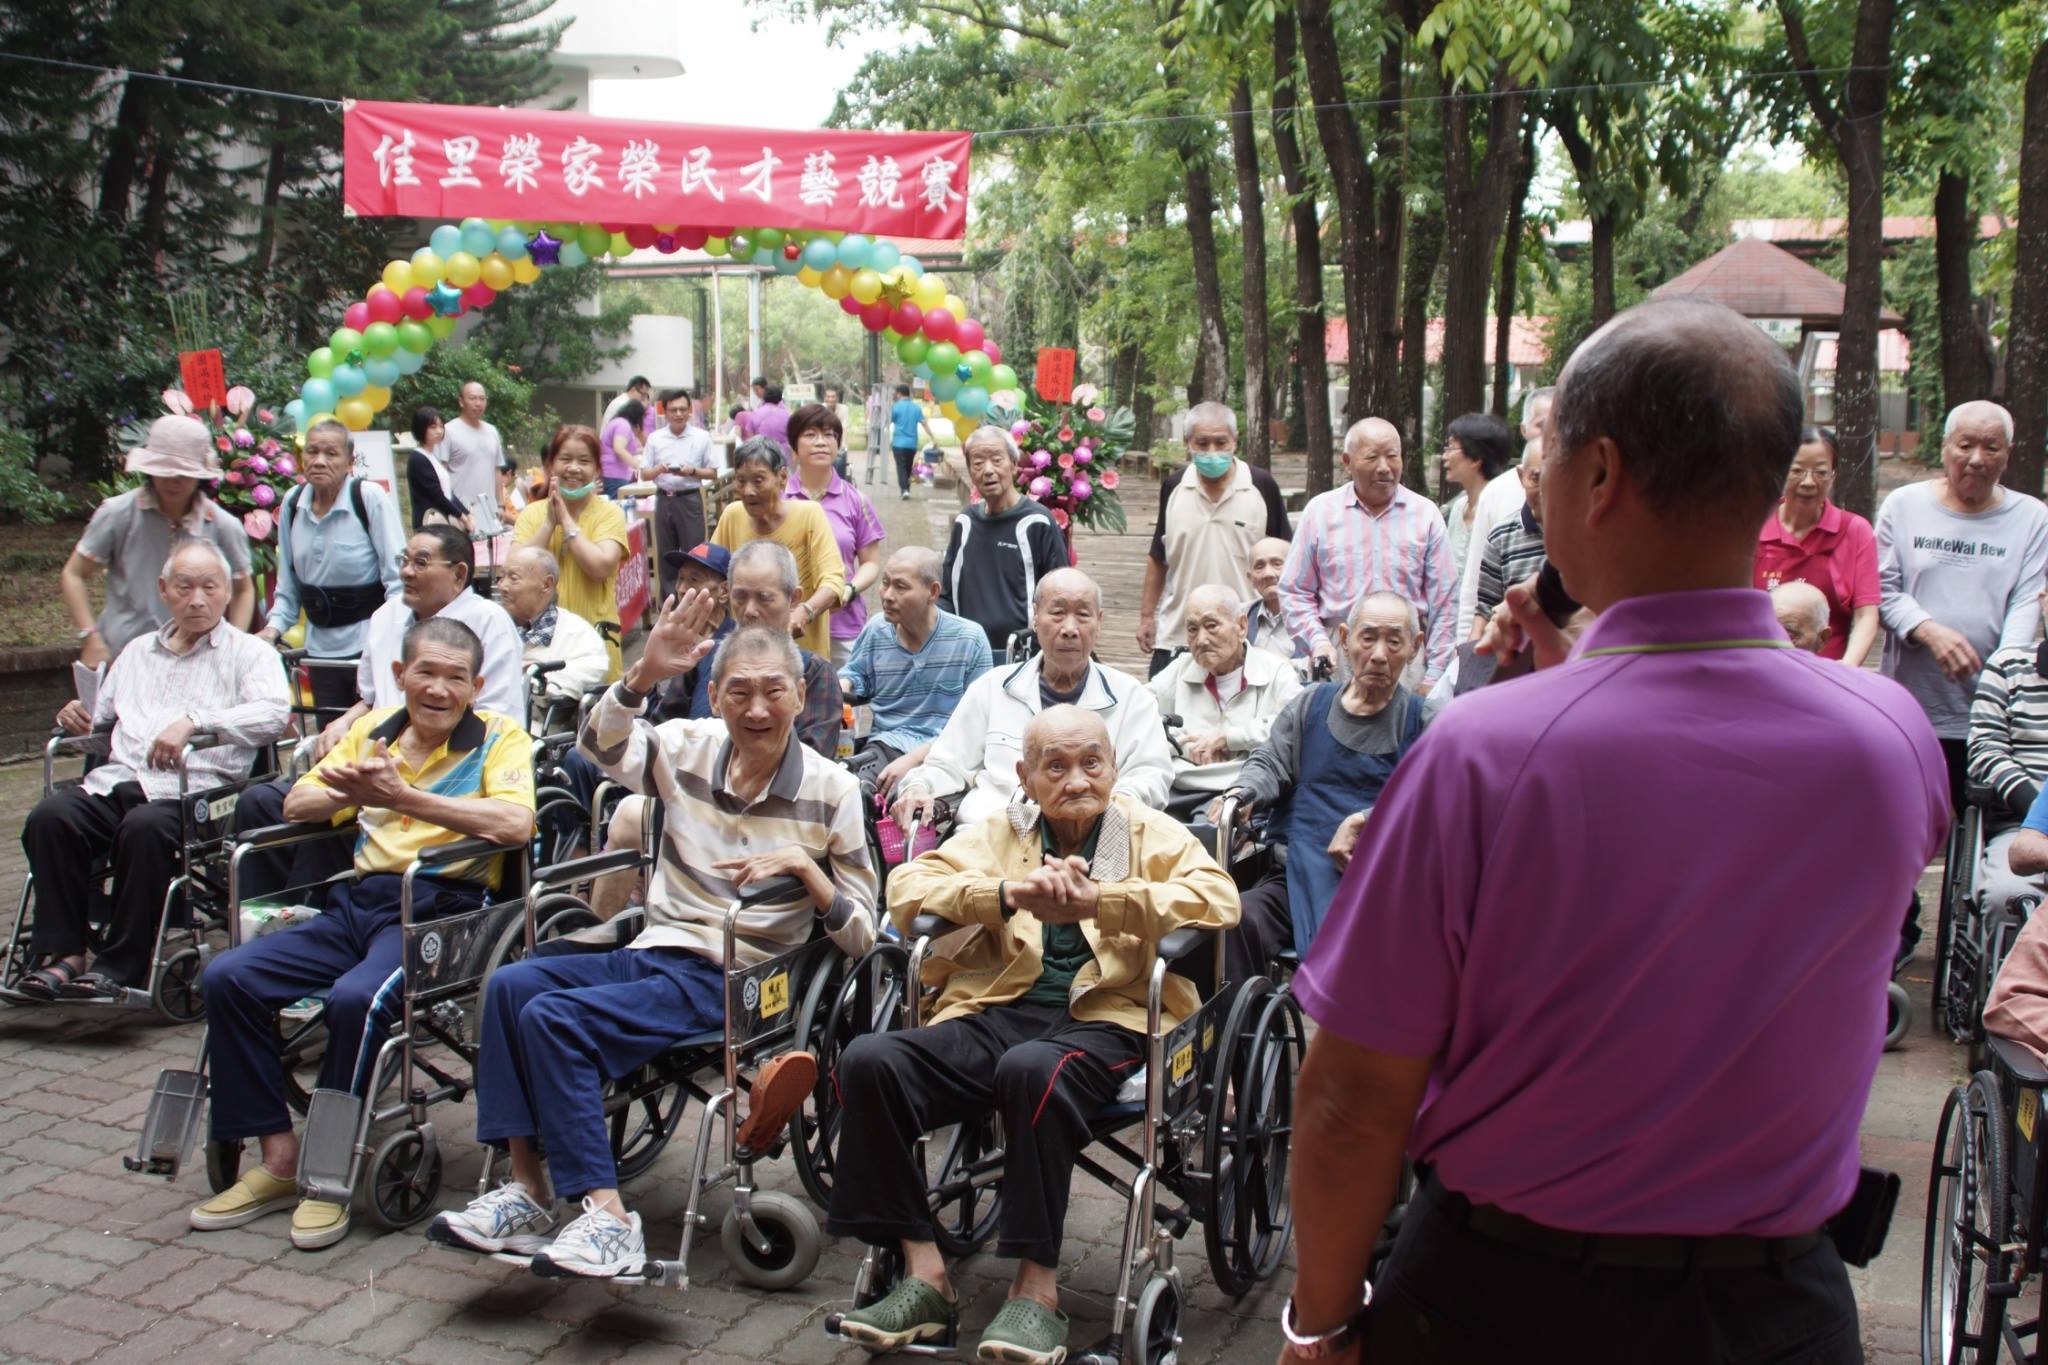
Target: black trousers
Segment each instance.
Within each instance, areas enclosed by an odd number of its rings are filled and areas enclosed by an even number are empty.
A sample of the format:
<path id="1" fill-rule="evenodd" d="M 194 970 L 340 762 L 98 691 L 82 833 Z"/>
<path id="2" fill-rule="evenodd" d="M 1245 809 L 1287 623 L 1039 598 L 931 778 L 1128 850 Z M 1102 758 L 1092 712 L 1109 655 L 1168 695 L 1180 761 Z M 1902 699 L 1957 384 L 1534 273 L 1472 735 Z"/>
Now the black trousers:
<path id="1" fill-rule="evenodd" d="M 661 558 L 658 562 L 661 601 L 665 601 L 673 592 L 679 570 L 669 567 L 664 561 L 669 554 L 686 552 L 706 540 L 705 517 L 701 494 L 697 489 L 689 489 L 678 493 L 658 493 L 655 510 L 656 537 Z"/>
<path id="2" fill-rule="evenodd" d="M 1225 934 L 1225 959 L 1230 981 L 1242 983 L 1254 974 L 1266 971 L 1277 953 L 1293 945 L 1293 926 L 1282 859 L 1269 856 L 1265 872 L 1249 886 L 1240 888 L 1241 916 L 1237 926 Z"/>
<path id="3" fill-rule="evenodd" d="M 1408 1211 L 1366 1317 L 1364 1356 L 1376 1365 L 1490 1365 L 1509 1360 L 1676 1365 L 1844 1365 L 1863 1361 L 1855 1300 L 1840 1256 L 1827 1238 L 1796 1259 L 1750 1267 L 1680 1270 L 1613 1267 L 1551 1257 L 1479 1234 L 1446 1204 L 1433 1181 L 1425 1181 Z"/>
<path id="4" fill-rule="evenodd" d="M 833 1077 L 844 1110 L 828 1232 L 884 1246 L 902 1239 L 929 1241 L 933 1235 L 925 1180 L 915 1156 L 915 1140 L 934 1129 L 977 1118 L 994 1108 L 1002 1117 L 1005 1148 L 998 1254 L 1058 1266 L 1075 1157 L 1090 1141 L 1090 1122 L 1143 1060 L 1144 1037 L 1114 1024 L 1076 1022 L 1065 1005 L 1011 1004 L 915 1030 L 858 1037 L 841 1057 Z"/>
<path id="5" fill-rule="evenodd" d="M 146 989 L 164 897 L 179 866 L 180 814 L 176 800 L 148 801 L 139 783 L 128 782 L 99 797 L 73 787 L 50 794 L 32 809 L 23 828 L 22 843 L 37 890 L 30 949 L 33 956 L 67 956 L 86 952 L 91 945 L 90 921 L 99 892 L 91 868 L 99 858 L 111 854 L 115 884 L 94 968 L 121 984 Z"/>
<path id="6" fill-rule="evenodd" d="M 271 851 L 249 853 L 240 863 L 239 895 L 244 900 L 273 896 L 287 889 L 309 888 L 347 870 L 352 865 L 353 843 L 350 838 L 338 837 L 306 841 Z M 235 811 L 235 829 L 238 839 L 260 829 L 284 823 L 283 806 L 293 778 L 251 785 L 240 794 Z"/>
<path id="7" fill-rule="evenodd" d="M 917 453 L 915 448 L 893 447 L 892 452 L 895 462 L 900 492 L 905 493 L 909 492 L 914 462 Z"/>
<path id="8" fill-rule="evenodd" d="M 1173 662 L 1178 655 L 1185 651 L 1181 649 L 1155 648 L 1151 654 L 1148 669 L 1148 678 L 1154 677 Z"/>
<path id="9" fill-rule="evenodd" d="M 353 659 L 344 667 L 326 660 L 308 660 L 307 674 L 318 723 L 323 727 L 339 717 L 359 700 L 356 669 Z"/>

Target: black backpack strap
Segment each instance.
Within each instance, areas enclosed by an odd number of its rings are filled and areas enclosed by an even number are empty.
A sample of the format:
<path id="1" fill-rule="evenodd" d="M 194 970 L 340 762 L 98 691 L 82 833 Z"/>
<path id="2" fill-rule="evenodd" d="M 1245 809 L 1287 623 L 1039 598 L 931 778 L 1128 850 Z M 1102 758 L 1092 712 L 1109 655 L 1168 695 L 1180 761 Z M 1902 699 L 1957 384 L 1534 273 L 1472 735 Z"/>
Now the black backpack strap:
<path id="1" fill-rule="evenodd" d="M 363 479 L 351 477 L 349 483 L 350 500 L 354 512 L 366 535 L 370 535 L 371 530 L 366 510 L 362 487 Z"/>

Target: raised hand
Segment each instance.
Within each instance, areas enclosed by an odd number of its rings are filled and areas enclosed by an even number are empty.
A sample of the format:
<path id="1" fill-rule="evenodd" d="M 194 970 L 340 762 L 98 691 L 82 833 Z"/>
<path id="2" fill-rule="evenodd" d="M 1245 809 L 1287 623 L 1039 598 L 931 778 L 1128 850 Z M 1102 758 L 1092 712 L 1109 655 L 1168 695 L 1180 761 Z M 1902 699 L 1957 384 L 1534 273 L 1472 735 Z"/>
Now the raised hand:
<path id="1" fill-rule="evenodd" d="M 716 605 L 710 594 L 702 589 L 692 589 L 669 598 L 660 609 L 640 658 L 629 673 L 627 684 L 631 690 L 644 694 L 659 682 L 683 673 L 703 658 L 702 649 L 716 613 Z"/>

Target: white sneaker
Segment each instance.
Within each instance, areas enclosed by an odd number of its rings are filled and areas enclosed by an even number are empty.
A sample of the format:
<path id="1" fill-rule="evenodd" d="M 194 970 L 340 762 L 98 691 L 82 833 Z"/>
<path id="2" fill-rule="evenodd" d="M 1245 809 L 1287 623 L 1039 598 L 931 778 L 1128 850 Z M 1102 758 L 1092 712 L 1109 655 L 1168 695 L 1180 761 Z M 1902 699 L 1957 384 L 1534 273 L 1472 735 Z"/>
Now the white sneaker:
<path id="1" fill-rule="evenodd" d="M 436 1244 L 488 1254 L 505 1252 L 529 1256 L 545 1247 L 557 1220 L 552 1212 L 538 1204 L 522 1184 L 514 1180 L 489 1191 L 459 1211 L 445 1211 L 436 1217 L 426 1231 L 426 1239 Z"/>
<path id="2" fill-rule="evenodd" d="M 547 1278 L 576 1277 L 611 1278 L 639 1269 L 647 1260 L 640 1216 L 633 1212 L 623 1221 L 587 1197 L 583 1201 L 584 1212 L 531 1259 L 533 1273 Z"/>

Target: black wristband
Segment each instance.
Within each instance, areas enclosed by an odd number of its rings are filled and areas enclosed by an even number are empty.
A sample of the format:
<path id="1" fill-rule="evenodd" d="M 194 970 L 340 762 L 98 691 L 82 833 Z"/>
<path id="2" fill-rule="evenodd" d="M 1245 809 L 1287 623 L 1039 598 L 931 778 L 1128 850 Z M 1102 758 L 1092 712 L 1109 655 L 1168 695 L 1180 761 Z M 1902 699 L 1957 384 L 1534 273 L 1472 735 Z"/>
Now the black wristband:
<path id="1" fill-rule="evenodd" d="M 630 707 L 638 707 L 645 703 L 651 693 L 639 693 L 632 690 L 622 678 L 615 685 L 615 689 L 618 700 L 624 705 Z"/>

